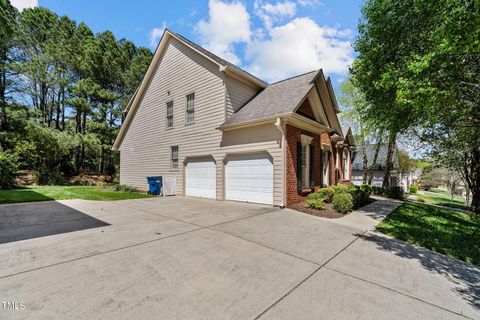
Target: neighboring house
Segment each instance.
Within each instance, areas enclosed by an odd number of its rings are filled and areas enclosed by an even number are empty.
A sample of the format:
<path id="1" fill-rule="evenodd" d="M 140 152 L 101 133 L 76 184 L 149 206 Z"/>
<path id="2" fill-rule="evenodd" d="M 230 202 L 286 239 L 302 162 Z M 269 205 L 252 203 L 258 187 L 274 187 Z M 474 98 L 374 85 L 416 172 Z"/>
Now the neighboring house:
<path id="1" fill-rule="evenodd" d="M 352 165 L 352 183 L 355 185 L 361 185 L 363 182 L 363 176 L 364 172 L 363 167 L 363 156 L 362 158 L 363 147 L 365 147 L 368 167 L 372 166 L 377 144 L 367 144 L 363 146 L 359 146 L 354 158 Z M 380 147 L 375 165 L 372 169 L 372 178 L 371 185 L 377 187 L 382 187 L 383 182 L 385 165 L 387 156 L 388 145 L 383 143 Z M 402 177 L 399 171 L 398 151 L 395 146 L 393 157 L 393 167 L 391 171 L 390 186 L 402 186 L 403 184 L 401 181 Z"/>
<path id="2" fill-rule="evenodd" d="M 166 29 L 143 80 L 126 108 L 127 115 L 112 149 L 120 150 L 120 182 L 141 189 L 147 189 L 146 176 L 163 176 L 176 179 L 176 194 L 205 197 L 220 200 L 236 200 L 285 206 L 303 201 L 307 195 L 322 186 L 351 182 L 351 160 L 354 144 L 351 131 L 342 131 L 337 116 L 339 111 L 330 80 L 325 78 L 321 69 L 271 84 L 265 82 L 213 54 L 170 30 Z"/>

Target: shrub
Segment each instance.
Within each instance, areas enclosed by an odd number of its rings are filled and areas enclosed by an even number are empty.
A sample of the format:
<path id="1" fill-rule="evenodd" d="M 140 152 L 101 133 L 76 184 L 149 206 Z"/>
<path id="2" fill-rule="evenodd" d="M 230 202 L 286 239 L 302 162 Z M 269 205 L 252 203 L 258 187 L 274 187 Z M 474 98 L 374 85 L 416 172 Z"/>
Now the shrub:
<path id="1" fill-rule="evenodd" d="M 335 210 L 341 213 L 345 213 L 352 209 L 353 207 L 353 202 L 352 195 L 344 192 L 344 193 L 335 194 L 332 201 L 333 207 Z"/>
<path id="2" fill-rule="evenodd" d="M 323 199 L 313 199 L 315 198 L 308 199 L 308 196 L 306 202 L 306 203 L 308 207 L 316 209 L 323 209 L 324 205 L 324 203 Z"/>
<path id="3" fill-rule="evenodd" d="M 335 195 L 335 192 L 333 188 L 331 187 L 327 187 L 325 188 L 320 188 L 317 193 L 318 194 L 324 199 L 324 202 L 329 203 L 331 203 L 334 195 Z"/>
<path id="4" fill-rule="evenodd" d="M 398 186 L 393 186 L 386 190 L 386 193 L 387 197 L 395 199 L 400 199 L 400 200 L 404 198 L 404 193 L 402 187 Z"/>
<path id="5" fill-rule="evenodd" d="M 416 185 L 413 185 L 409 187 L 409 192 L 413 194 L 417 193 L 419 189 L 420 188 Z"/>
<path id="6" fill-rule="evenodd" d="M 362 200 L 362 191 L 358 188 L 350 188 L 349 192 L 352 197 L 352 204 L 354 209 L 356 209 L 362 206 L 363 205 Z"/>
<path id="7" fill-rule="evenodd" d="M 385 189 L 381 187 L 379 187 L 373 186 L 372 189 L 373 193 L 378 195 L 382 195 L 385 194 Z"/>
<path id="8" fill-rule="evenodd" d="M 335 194 L 346 193 L 348 192 L 349 188 L 348 186 L 341 184 L 340 184 L 330 187 L 334 190 Z"/>
<path id="9" fill-rule="evenodd" d="M 36 170 L 32 172 L 32 175 L 34 180 L 36 184 L 41 185 L 60 185 L 64 184 L 64 178 L 61 174 L 61 173 L 54 169 L 50 170 L 47 168 L 40 168 L 40 170 Z"/>
<path id="10" fill-rule="evenodd" d="M 18 157 L 16 154 L 8 152 L 0 151 L 0 188 L 9 188 L 13 186 L 18 175 Z"/>
<path id="11" fill-rule="evenodd" d="M 136 191 L 136 187 L 123 184 L 119 184 L 114 186 L 114 190 L 117 191 L 130 192 L 134 192 Z"/>
<path id="12" fill-rule="evenodd" d="M 369 197 L 372 193 L 373 189 L 371 185 L 367 184 L 363 184 L 361 185 L 360 186 L 360 190 L 361 190 L 368 193 L 369 195 Z"/>

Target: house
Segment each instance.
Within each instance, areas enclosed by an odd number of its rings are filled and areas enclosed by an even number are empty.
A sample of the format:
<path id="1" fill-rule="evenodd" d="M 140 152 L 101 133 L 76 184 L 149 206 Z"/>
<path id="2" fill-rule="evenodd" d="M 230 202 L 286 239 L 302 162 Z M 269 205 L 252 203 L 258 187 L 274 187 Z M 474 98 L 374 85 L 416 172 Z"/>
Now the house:
<path id="1" fill-rule="evenodd" d="M 352 165 L 352 183 L 355 185 L 361 185 L 363 182 L 364 169 L 363 171 L 363 149 L 364 147 L 367 158 L 367 165 L 371 170 L 371 185 L 377 187 L 382 187 L 383 182 L 385 165 L 387 156 L 388 146 L 387 144 L 381 144 L 378 150 L 377 160 L 375 165 L 373 165 L 374 156 L 377 148 L 377 144 L 366 144 L 358 147 L 358 149 L 354 157 Z M 399 168 L 398 151 L 396 146 L 393 155 L 393 167 L 391 171 L 390 182 L 390 186 L 394 186 L 403 185 L 402 176 L 400 173 Z"/>
<path id="2" fill-rule="evenodd" d="M 322 186 L 351 182 L 351 162 L 354 145 L 353 136 L 349 130 L 343 131 L 337 117 L 339 111 L 330 79 L 326 79 L 321 69 L 270 84 L 233 65 L 172 31 L 166 29 L 142 82 L 134 94 L 126 108 L 127 115 L 112 149 L 120 150 L 120 182 L 141 189 L 147 189 L 146 176 L 163 176 L 176 179 L 176 194 L 203 197 L 221 200 L 235 200 L 286 206 L 303 201 L 307 195 Z"/>

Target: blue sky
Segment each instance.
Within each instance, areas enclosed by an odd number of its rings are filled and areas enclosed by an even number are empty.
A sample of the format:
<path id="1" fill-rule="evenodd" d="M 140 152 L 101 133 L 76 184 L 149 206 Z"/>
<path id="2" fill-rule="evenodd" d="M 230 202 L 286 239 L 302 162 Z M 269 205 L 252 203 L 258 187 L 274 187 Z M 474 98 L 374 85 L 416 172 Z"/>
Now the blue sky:
<path id="1" fill-rule="evenodd" d="M 319 68 L 323 68 L 325 72 L 333 78 L 336 86 L 343 77 L 355 54 L 350 46 L 355 36 L 362 0 L 292 0 L 272 1 L 260 0 L 244 1 L 240 0 L 170 1 L 154 1 L 140 0 L 132 1 L 96 0 L 12 0 L 12 4 L 19 8 L 38 5 L 48 8 L 60 15 L 66 15 L 78 22 L 85 22 L 95 32 L 110 30 L 119 38 L 126 38 L 133 41 L 138 45 L 149 47 L 153 50 L 162 31 L 166 27 L 183 35 L 219 55 L 270 82 Z"/>

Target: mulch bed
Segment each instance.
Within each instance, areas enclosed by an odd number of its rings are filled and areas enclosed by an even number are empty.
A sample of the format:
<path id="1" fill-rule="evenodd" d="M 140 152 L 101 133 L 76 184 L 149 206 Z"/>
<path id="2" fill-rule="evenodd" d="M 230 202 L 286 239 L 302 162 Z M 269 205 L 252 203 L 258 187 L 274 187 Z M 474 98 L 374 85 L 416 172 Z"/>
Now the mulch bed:
<path id="1" fill-rule="evenodd" d="M 325 203 L 324 205 L 324 209 L 318 210 L 320 209 L 315 209 L 306 207 L 304 203 L 299 203 L 288 206 L 288 208 L 308 214 L 315 216 L 332 219 L 335 219 L 343 217 L 349 214 L 351 211 L 344 214 L 335 211 L 333 208 L 331 203 Z"/>

